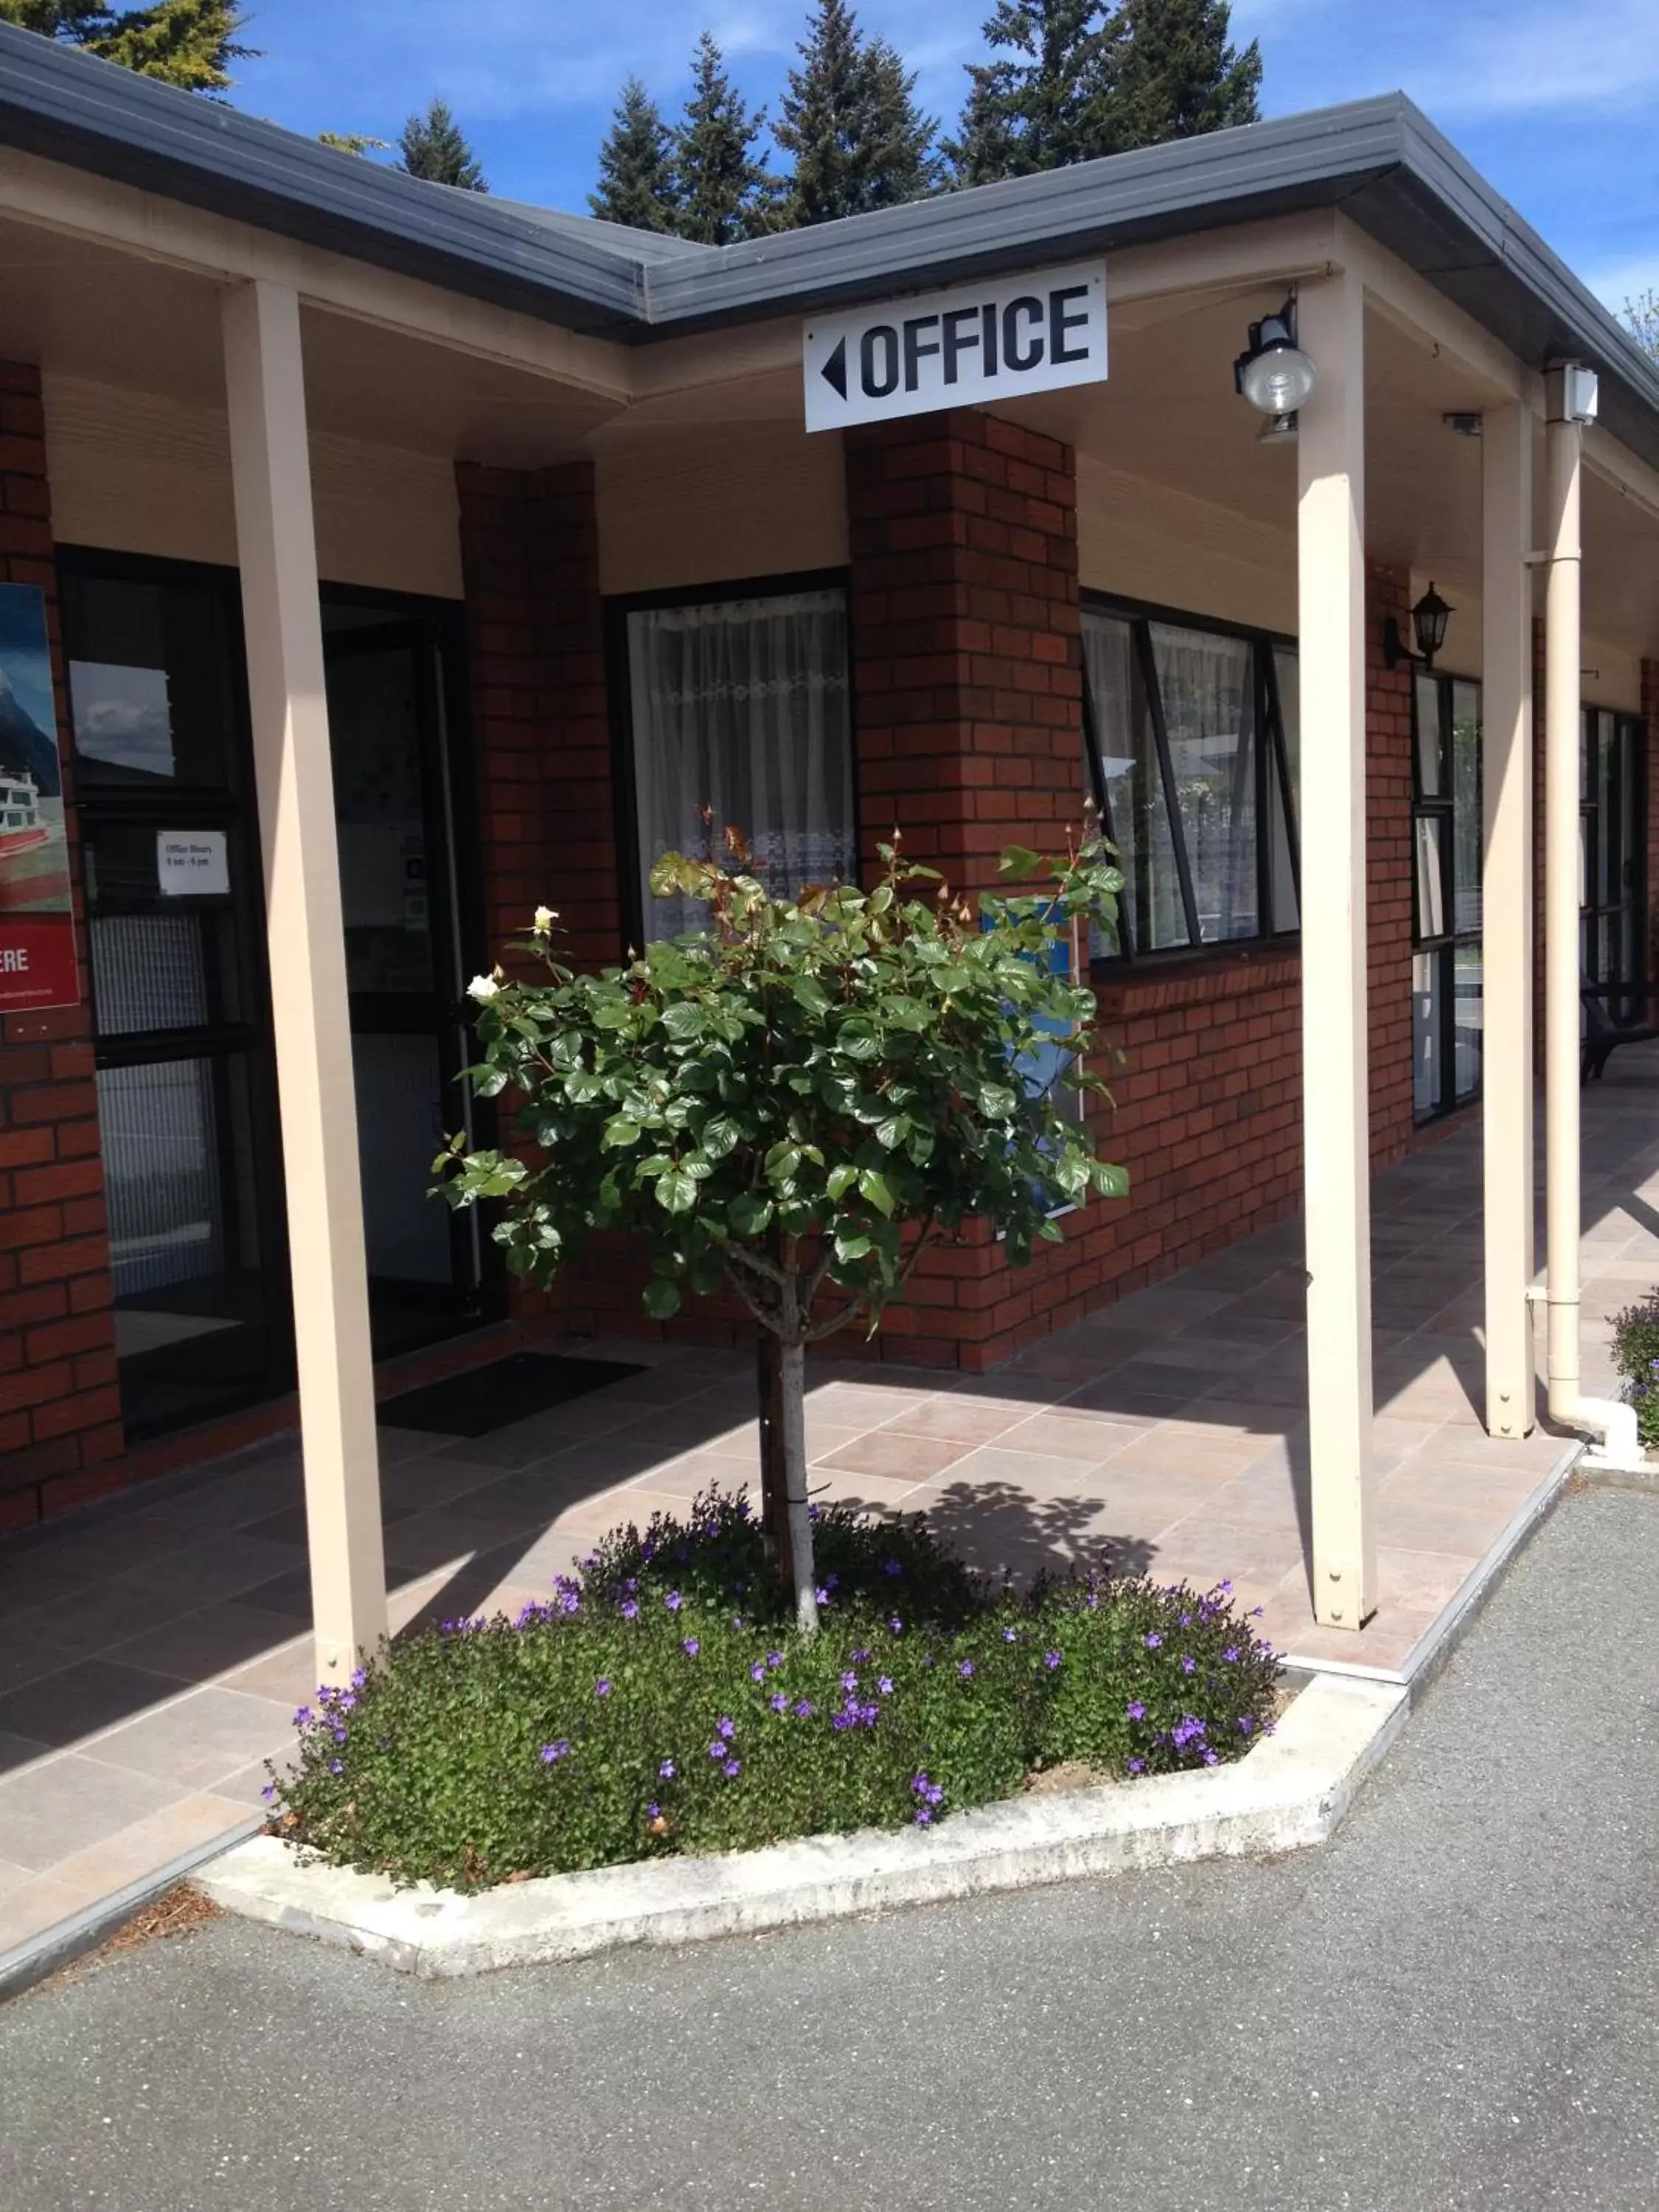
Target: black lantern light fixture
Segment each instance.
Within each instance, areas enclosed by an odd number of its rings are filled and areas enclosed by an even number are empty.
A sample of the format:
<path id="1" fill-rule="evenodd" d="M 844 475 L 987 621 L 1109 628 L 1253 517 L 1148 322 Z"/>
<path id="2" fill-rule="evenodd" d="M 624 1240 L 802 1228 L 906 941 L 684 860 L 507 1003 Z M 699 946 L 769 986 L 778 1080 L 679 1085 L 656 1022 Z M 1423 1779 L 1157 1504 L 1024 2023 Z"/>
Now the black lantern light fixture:
<path id="1" fill-rule="evenodd" d="M 1455 611 L 1441 598 L 1431 580 L 1427 592 L 1411 609 L 1416 653 L 1408 650 L 1402 641 L 1396 620 L 1392 613 L 1385 618 L 1382 641 L 1386 665 L 1391 672 L 1405 661 L 1431 670 L 1444 642 L 1449 616 Z"/>
<path id="2" fill-rule="evenodd" d="M 1297 344 L 1295 297 L 1292 294 L 1275 313 L 1249 325 L 1248 347 L 1234 363 L 1236 391 L 1270 420 L 1258 434 L 1260 443 L 1285 442 L 1297 436 L 1297 413 L 1311 393 L 1317 380 L 1316 363 Z"/>

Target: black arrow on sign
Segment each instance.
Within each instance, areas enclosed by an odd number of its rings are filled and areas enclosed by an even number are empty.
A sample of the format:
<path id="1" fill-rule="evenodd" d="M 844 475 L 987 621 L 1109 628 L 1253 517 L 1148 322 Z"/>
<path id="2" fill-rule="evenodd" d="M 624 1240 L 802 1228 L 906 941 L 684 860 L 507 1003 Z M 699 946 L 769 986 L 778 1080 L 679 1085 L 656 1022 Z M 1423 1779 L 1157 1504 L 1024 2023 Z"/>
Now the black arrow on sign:
<path id="1" fill-rule="evenodd" d="M 823 365 L 821 374 L 842 399 L 845 400 L 848 395 L 847 368 L 847 338 L 843 336 Z"/>

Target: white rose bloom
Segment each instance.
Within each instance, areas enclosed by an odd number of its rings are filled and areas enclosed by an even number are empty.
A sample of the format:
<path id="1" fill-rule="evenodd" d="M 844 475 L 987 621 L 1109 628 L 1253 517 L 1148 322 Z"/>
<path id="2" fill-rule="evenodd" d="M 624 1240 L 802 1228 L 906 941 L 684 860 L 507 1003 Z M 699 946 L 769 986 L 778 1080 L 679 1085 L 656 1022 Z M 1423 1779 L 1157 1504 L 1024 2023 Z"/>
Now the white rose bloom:
<path id="1" fill-rule="evenodd" d="M 553 924 L 558 918 L 557 911 L 544 905 L 536 908 L 533 920 L 533 932 L 538 935 L 545 935 L 549 933 Z"/>
<path id="2" fill-rule="evenodd" d="M 467 987 L 468 995 L 481 1003 L 487 1001 L 497 994 L 501 987 L 492 976 L 480 975 L 475 976 Z"/>

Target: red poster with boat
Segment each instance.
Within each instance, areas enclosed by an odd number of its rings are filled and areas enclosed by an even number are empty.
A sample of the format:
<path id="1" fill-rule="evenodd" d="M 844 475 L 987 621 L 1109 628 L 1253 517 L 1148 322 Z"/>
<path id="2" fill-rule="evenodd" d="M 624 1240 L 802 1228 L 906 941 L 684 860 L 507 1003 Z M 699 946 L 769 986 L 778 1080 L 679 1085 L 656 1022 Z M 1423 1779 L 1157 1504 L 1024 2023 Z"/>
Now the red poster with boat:
<path id="1" fill-rule="evenodd" d="M 62 778 L 44 594 L 35 586 L 0 584 L 0 1012 L 11 1012 L 73 1005 L 78 998 Z"/>

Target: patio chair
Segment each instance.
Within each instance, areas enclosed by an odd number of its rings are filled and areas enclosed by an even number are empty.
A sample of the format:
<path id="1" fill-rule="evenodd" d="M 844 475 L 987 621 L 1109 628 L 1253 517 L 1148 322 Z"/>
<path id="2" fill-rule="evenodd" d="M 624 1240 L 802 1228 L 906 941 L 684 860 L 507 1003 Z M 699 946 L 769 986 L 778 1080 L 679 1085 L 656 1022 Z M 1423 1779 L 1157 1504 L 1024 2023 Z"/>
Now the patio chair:
<path id="1" fill-rule="evenodd" d="M 1581 1001 L 1585 1017 L 1581 1050 L 1581 1083 L 1601 1079 L 1608 1057 L 1621 1045 L 1659 1039 L 1659 1023 L 1631 1007 L 1650 1010 L 1659 1001 L 1659 984 L 1641 982 L 1599 985 L 1581 984 Z M 1620 1001 L 1627 1011 L 1616 1016 L 1605 1001 Z"/>

